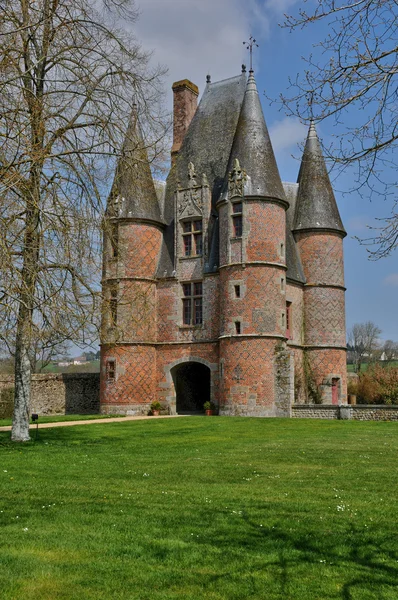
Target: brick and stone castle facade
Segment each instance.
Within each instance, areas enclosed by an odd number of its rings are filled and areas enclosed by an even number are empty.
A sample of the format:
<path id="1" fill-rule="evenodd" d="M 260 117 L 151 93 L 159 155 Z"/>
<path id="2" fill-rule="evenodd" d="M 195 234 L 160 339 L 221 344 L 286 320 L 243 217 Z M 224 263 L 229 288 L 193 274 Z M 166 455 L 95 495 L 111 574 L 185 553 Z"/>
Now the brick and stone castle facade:
<path id="1" fill-rule="evenodd" d="M 101 402 L 102 412 L 147 413 L 151 402 L 157 400 L 172 413 L 201 411 L 205 400 L 213 401 L 224 415 L 290 416 L 293 403 L 319 402 L 334 404 L 346 403 L 346 367 L 343 250 L 344 231 L 313 122 L 310 126 L 297 183 L 282 183 L 262 111 L 254 76 L 252 72 L 207 85 L 197 107 L 198 88 L 187 79 L 174 84 L 174 141 L 172 149 L 172 166 L 165 186 L 159 191 L 154 185 L 136 111 L 132 115 L 109 199 L 105 223 L 103 287 L 106 299 L 103 313 L 101 371 Z"/>

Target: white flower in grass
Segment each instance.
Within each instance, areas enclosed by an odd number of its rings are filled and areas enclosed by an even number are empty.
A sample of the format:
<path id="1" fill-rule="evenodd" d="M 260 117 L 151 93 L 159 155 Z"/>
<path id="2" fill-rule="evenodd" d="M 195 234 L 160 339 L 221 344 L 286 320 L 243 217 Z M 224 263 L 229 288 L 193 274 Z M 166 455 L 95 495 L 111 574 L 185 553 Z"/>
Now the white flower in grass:
<path id="1" fill-rule="evenodd" d="M 24 530 L 22 531 L 27 532 L 28 530 L 28 528 L 26 527 L 22 529 Z"/>

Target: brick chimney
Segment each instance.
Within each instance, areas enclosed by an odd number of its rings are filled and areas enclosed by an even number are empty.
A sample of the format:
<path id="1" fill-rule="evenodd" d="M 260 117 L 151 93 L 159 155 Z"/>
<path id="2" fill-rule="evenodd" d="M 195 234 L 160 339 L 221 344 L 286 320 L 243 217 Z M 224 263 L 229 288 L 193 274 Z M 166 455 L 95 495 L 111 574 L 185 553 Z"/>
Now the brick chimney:
<path id="1" fill-rule="evenodd" d="M 171 152 L 173 163 L 183 141 L 185 135 L 191 121 L 196 111 L 197 105 L 197 100 L 199 93 L 198 87 L 190 81 L 186 79 L 173 83 L 172 88 L 174 96 L 173 123 L 173 144 Z"/>

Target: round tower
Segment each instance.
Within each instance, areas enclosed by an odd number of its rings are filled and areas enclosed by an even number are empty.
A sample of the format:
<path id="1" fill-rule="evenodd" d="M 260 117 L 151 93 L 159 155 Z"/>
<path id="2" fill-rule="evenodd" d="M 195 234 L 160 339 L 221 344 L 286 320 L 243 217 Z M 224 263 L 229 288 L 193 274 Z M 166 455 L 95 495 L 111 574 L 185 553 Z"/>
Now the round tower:
<path id="1" fill-rule="evenodd" d="M 101 411 L 105 413 L 136 413 L 147 412 L 151 402 L 156 399 L 156 288 L 156 272 L 161 246 L 163 224 L 144 142 L 138 121 L 136 108 L 132 114 L 108 203 L 104 224 L 103 307 L 101 346 Z"/>
<path id="2" fill-rule="evenodd" d="M 343 254 L 343 239 L 346 235 L 339 213 L 314 123 L 311 122 L 298 178 L 299 188 L 293 230 L 300 254 L 306 281 L 304 288 L 304 336 L 305 350 L 304 371 L 307 385 L 308 401 L 331 404 L 346 403 L 346 353 L 345 298 Z"/>
<path id="3" fill-rule="evenodd" d="M 251 70 L 232 147 L 227 173 L 228 189 L 224 190 L 218 203 L 220 236 L 220 296 L 221 300 L 220 359 L 221 412 L 225 414 L 240 414 L 258 416 L 290 415 L 290 380 L 291 376 L 290 355 L 285 351 L 286 331 L 286 252 L 285 247 L 287 202 L 279 174 L 262 110 L 253 74 Z"/>

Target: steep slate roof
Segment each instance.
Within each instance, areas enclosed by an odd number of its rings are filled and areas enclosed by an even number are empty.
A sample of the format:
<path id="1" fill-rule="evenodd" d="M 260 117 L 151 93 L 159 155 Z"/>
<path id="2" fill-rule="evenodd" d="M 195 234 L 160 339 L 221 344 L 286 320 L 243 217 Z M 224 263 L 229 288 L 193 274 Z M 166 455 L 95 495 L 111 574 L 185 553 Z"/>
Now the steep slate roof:
<path id="1" fill-rule="evenodd" d="M 293 231 L 322 229 L 334 230 L 346 235 L 339 213 L 330 181 L 322 151 L 316 131 L 314 123 L 311 122 L 298 177 L 299 188 L 293 227 Z"/>
<path id="2" fill-rule="evenodd" d="M 299 254 L 292 231 L 292 226 L 299 187 L 297 183 L 291 183 L 283 182 L 283 185 L 286 197 L 289 203 L 289 208 L 286 213 L 286 257 L 287 271 L 286 276 L 288 280 L 294 281 L 300 283 L 305 283 L 306 281 Z"/>
<path id="3" fill-rule="evenodd" d="M 176 164 L 171 170 L 167 180 L 164 215 L 167 224 L 158 271 L 158 276 L 171 275 L 174 268 L 174 194 L 178 180 L 183 188 L 187 185 L 189 161 L 193 163 L 199 178 L 205 172 L 212 194 L 212 201 L 214 206 L 221 192 L 223 185 L 231 148 L 246 88 L 246 74 L 241 75 L 214 83 L 208 83 L 204 91 L 196 112 L 189 127 L 177 157 Z M 211 256 L 215 259 L 209 270 L 213 270 L 217 261 L 218 235 L 217 223 L 214 223 L 211 250 Z"/>
<path id="4" fill-rule="evenodd" d="M 121 218 L 134 218 L 154 221 L 163 225 L 158 200 L 152 176 L 147 152 L 138 119 L 136 106 L 132 112 L 122 150 L 121 156 L 118 162 L 112 187 L 109 197 L 107 212 L 109 216 L 115 216 Z"/>
<path id="5" fill-rule="evenodd" d="M 248 181 L 245 187 L 245 196 L 261 196 L 286 201 L 285 195 L 265 121 L 253 73 L 250 71 L 243 103 L 237 126 L 229 161 L 227 172 L 232 171 L 235 159 L 238 159 L 241 166 L 248 175 Z"/>

